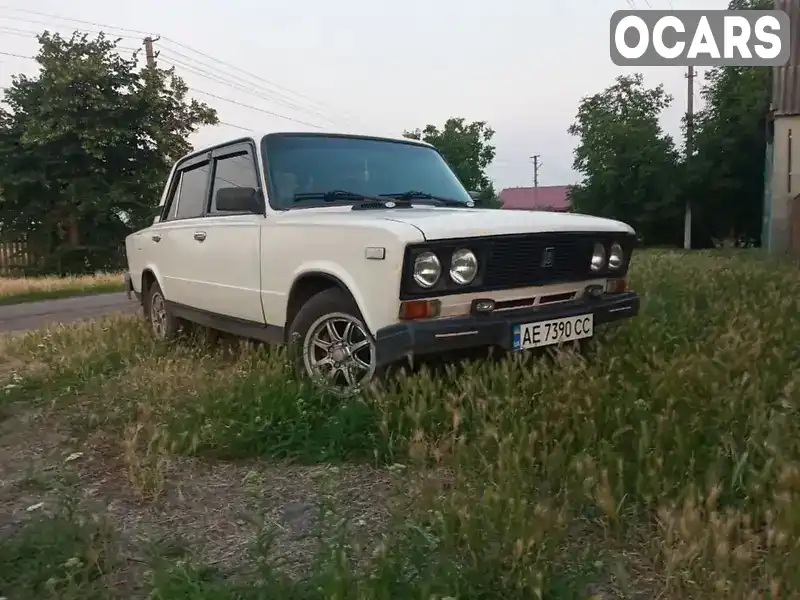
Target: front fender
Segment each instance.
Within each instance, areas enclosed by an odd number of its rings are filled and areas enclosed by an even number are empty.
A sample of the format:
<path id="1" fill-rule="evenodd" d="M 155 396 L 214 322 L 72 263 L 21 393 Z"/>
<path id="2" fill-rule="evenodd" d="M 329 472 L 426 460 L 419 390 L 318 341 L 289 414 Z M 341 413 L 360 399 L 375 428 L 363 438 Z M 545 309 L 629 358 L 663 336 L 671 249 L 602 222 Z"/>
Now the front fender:
<path id="1" fill-rule="evenodd" d="M 398 297 L 397 288 L 399 284 L 400 270 L 393 268 L 391 264 L 383 263 L 377 263 L 383 267 L 383 272 L 374 272 L 369 275 L 362 275 L 358 280 L 340 265 L 334 262 L 321 260 L 305 263 L 293 272 L 293 282 L 306 275 L 317 273 L 325 275 L 338 280 L 344 285 L 353 297 L 366 325 L 373 334 L 382 327 L 396 322 L 398 311 Z"/>

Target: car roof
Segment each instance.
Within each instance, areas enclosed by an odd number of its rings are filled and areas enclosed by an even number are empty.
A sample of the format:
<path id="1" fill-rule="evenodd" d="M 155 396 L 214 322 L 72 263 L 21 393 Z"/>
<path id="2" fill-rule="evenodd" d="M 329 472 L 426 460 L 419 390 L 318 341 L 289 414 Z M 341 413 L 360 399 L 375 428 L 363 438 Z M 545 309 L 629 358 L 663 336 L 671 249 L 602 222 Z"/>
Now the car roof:
<path id="1" fill-rule="evenodd" d="M 295 131 L 289 130 L 283 130 L 277 131 L 271 130 L 258 132 L 258 135 L 254 135 L 255 138 L 260 139 L 266 135 L 298 135 L 321 136 L 349 137 L 354 138 L 363 138 L 386 141 L 405 142 L 425 146 L 432 147 L 432 145 L 421 140 L 417 140 L 399 136 L 376 135 L 363 133 L 347 133 L 334 130 L 328 130 L 322 129 L 315 131 L 299 130 Z"/>
<path id="2" fill-rule="evenodd" d="M 380 141 L 401 142 L 433 148 L 431 144 L 423 141 L 407 138 L 400 136 L 378 136 L 369 134 L 349 133 L 325 130 L 314 131 L 300 130 L 276 130 L 256 131 L 251 136 L 243 136 L 233 137 L 227 140 L 211 145 L 194 149 L 189 153 L 179 158 L 176 162 L 181 162 L 189 158 L 200 155 L 231 144 L 252 140 L 258 142 L 265 136 L 270 135 L 290 135 L 313 136 L 342 137 L 368 139 Z"/>

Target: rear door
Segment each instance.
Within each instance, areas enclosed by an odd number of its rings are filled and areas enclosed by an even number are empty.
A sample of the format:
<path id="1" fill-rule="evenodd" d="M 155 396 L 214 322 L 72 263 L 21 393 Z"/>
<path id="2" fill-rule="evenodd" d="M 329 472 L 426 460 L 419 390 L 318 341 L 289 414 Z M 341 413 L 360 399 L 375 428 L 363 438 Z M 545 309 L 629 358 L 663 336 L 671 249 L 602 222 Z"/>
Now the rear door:
<path id="1" fill-rule="evenodd" d="M 195 234 L 204 220 L 204 214 L 210 194 L 211 166 L 211 156 L 209 152 L 190 158 L 179 164 L 174 177 L 174 188 L 162 214 L 161 221 L 150 228 L 151 240 L 157 248 L 156 264 L 161 278 L 164 295 L 169 302 L 201 309 L 204 305 L 204 286 L 207 278 Z"/>

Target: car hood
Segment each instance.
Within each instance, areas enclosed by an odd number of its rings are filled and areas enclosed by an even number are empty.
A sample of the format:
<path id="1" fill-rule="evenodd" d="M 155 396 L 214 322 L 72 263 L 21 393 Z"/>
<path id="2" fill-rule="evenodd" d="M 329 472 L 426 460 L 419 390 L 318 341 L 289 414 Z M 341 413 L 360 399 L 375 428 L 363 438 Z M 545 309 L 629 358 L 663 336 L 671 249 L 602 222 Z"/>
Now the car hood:
<path id="1" fill-rule="evenodd" d="M 540 211 L 523 211 L 494 209 L 440 208 L 416 207 L 412 209 L 396 210 L 381 215 L 385 219 L 414 226 L 419 229 L 427 240 L 451 239 L 495 235 L 548 232 L 602 232 L 628 234 L 634 234 L 633 228 L 619 221 L 586 215 Z"/>

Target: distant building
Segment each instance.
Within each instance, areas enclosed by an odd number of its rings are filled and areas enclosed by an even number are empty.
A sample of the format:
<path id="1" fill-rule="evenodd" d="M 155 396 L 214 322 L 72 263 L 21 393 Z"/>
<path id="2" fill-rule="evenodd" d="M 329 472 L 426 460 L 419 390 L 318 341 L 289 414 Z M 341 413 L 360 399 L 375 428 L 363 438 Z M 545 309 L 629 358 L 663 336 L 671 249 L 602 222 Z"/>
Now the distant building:
<path id="1" fill-rule="evenodd" d="M 541 186 L 537 187 L 515 187 L 503 189 L 498 196 L 503 209 L 512 210 L 537 210 L 557 212 L 567 212 L 571 209 L 568 197 L 569 186 Z"/>
<path id="2" fill-rule="evenodd" d="M 795 144 L 794 140 L 800 140 L 800 48 L 797 43 L 793 43 L 788 64 L 774 68 L 771 107 L 767 125 L 767 144 L 765 162 L 764 218 L 762 234 L 762 246 L 768 248 L 771 253 L 779 254 L 792 253 L 800 255 L 800 177 L 800 144 Z M 800 30 L 800 4 L 795 0 L 775 0 L 774 7 L 789 14 L 791 38 L 794 42 Z"/>

